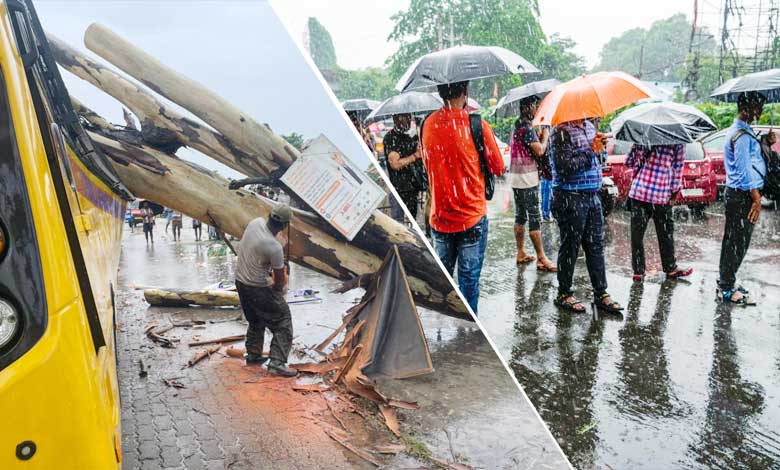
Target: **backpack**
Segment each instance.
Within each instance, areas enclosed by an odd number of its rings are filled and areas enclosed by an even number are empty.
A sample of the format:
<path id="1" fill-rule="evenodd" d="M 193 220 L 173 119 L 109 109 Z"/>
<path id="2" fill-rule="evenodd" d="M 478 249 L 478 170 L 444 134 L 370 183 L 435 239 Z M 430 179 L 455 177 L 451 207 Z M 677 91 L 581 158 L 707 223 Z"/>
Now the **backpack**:
<path id="1" fill-rule="evenodd" d="M 490 171 L 486 160 L 485 153 L 484 135 L 482 125 L 482 119 L 480 115 L 476 114 L 470 114 L 469 116 L 470 132 L 477 151 L 479 155 L 480 163 L 480 168 L 485 180 L 485 196 L 487 200 L 492 200 L 495 190 L 495 177 Z"/>
<path id="2" fill-rule="evenodd" d="M 548 148 L 544 155 L 538 157 L 526 147 L 523 141 L 528 130 L 527 126 L 513 131 L 512 138 L 517 142 L 517 146 L 511 146 L 513 154 L 511 159 L 515 160 L 515 149 L 516 147 L 518 152 L 522 152 L 524 155 L 519 158 L 524 159 L 530 158 L 536 163 L 539 175 L 545 179 L 552 180 L 552 172 L 550 162 L 551 145 L 548 145 Z"/>
<path id="3" fill-rule="evenodd" d="M 740 129 L 735 133 L 730 142 L 732 152 L 737 141 L 742 135 L 747 135 L 758 142 L 761 149 L 762 156 L 766 166 L 766 174 L 762 175 L 764 181 L 764 185 L 760 192 L 764 196 L 774 201 L 780 200 L 780 156 L 769 147 L 764 145 L 758 137 L 744 129 Z M 754 166 L 752 167 L 757 173 L 761 174 Z"/>

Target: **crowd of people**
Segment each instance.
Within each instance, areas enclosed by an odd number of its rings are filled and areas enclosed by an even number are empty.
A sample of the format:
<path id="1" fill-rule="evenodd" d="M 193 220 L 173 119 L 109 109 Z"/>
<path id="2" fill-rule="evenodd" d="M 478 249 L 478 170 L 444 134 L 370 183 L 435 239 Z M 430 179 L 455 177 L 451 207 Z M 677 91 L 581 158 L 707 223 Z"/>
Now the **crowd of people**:
<path id="1" fill-rule="evenodd" d="M 492 179 L 504 174 L 514 196 L 515 218 L 516 264 L 536 263 L 538 271 L 557 274 L 558 288 L 555 305 L 570 312 L 584 312 L 586 308 L 573 291 L 573 277 L 580 250 L 584 253 L 595 305 L 602 312 L 619 313 L 624 309 L 608 292 L 604 252 L 604 218 L 599 195 L 602 185 L 602 159 L 609 135 L 598 131 L 598 119 L 579 119 L 537 129 L 531 124 L 540 100 L 537 95 L 522 99 L 510 139 L 511 164 L 507 170 L 490 124 L 465 110 L 468 97 L 468 81 L 437 86 L 444 105 L 425 118 L 415 136 L 410 133 L 411 114 L 393 115 L 394 128 L 386 134 L 383 142 L 388 176 L 414 219 L 417 215 L 419 193 L 427 191 L 425 219 L 437 255 L 452 276 L 457 265 L 457 279 L 460 290 L 475 313 L 478 309 L 480 277 L 488 238 L 487 200 L 492 196 Z M 728 132 L 724 158 L 727 177 L 724 197 L 726 221 L 722 241 L 717 294 L 720 300 L 742 305 L 755 305 L 746 289 L 736 284 L 736 275 L 749 246 L 751 235 L 761 209 L 761 190 L 766 172 L 763 154 L 776 138 L 773 132 L 759 138 L 750 126 L 761 115 L 765 99 L 760 93 L 746 92 L 738 98 L 738 115 Z M 693 268 L 679 266 L 675 255 L 673 207 L 680 195 L 686 147 L 681 144 L 645 146 L 634 143 L 625 164 L 634 171 L 629 196 L 633 282 L 643 282 L 646 270 L 644 236 L 650 219 L 654 223 L 664 273 L 670 280 L 692 275 Z M 544 252 L 541 223 L 556 220 L 561 239 L 555 263 Z M 535 253 L 526 251 L 526 233 Z"/>

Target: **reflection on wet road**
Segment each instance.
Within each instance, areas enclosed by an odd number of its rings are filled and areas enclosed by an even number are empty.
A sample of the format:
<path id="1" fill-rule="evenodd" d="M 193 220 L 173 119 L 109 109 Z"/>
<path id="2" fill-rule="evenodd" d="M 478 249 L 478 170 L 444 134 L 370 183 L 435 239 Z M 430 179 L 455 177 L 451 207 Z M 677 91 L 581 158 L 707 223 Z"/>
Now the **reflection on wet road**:
<path id="1" fill-rule="evenodd" d="M 678 262 L 695 270 L 689 281 L 664 281 L 653 228 L 649 229 L 646 240 L 648 275 L 644 285 L 631 282 L 629 214 L 620 210 L 608 218 L 606 255 L 609 292 L 627 308 L 623 316 L 594 319 L 592 313 L 575 315 L 557 311 L 552 302 L 558 285 L 554 274 L 537 273 L 533 266 L 515 267 L 512 206 L 504 187 L 491 204 L 490 240 L 482 280 L 481 321 L 574 465 L 579 468 L 632 468 L 665 469 L 678 468 L 757 469 L 780 468 L 780 338 L 780 212 L 764 211 L 754 233 L 753 242 L 737 278 L 759 303 L 757 307 L 728 307 L 715 302 L 715 290 L 724 217 L 721 205 L 710 207 L 704 220 L 677 220 L 675 234 Z M 590 300 L 591 290 L 583 259 L 575 271 L 575 289 L 580 299 Z M 544 224 L 545 250 L 554 257 L 559 241 L 555 224 Z"/>

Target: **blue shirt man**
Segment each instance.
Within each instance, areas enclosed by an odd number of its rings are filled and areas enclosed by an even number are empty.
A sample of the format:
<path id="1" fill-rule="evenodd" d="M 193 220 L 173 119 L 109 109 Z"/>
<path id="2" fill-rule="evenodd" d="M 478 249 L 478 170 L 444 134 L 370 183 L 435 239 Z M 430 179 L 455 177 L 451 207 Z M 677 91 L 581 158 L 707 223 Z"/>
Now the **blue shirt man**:
<path id="1" fill-rule="evenodd" d="M 761 147 L 751 126 L 746 122 L 736 118 L 726 135 L 726 142 L 724 152 L 724 163 L 726 175 L 726 187 L 744 191 L 763 188 L 766 171 L 766 165 L 761 152 Z M 733 138 L 739 131 L 743 132 L 732 145 Z"/>

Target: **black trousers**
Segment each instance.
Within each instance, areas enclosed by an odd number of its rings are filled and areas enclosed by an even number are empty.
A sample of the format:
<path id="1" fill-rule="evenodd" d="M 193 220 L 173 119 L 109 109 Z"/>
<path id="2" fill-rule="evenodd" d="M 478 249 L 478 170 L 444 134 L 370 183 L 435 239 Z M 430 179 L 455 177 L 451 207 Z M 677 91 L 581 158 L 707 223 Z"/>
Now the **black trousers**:
<path id="1" fill-rule="evenodd" d="M 270 287 L 257 287 L 244 284 L 236 279 L 236 285 L 242 309 L 249 324 L 246 336 L 246 348 L 248 353 L 263 354 L 265 328 L 269 329 L 273 335 L 270 347 L 270 360 L 286 363 L 292 345 L 293 329 L 290 309 L 283 295 Z"/>
<path id="2" fill-rule="evenodd" d="M 676 262 L 674 246 L 674 227 L 672 207 L 670 204 L 653 204 L 642 201 L 631 199 L 631 232 L 632 266 L 634 274 L 645 274 L 645 264 L 644 237 L 650 217 L 653 219 L 657 236 L 663 271 L 667 273 L 673 271 L 676 267 Z"/>
<path id="3" fill-rule="evenodd" d="M 606 292 L 607 286 L 604 252 L 604 220 L 600 200 L 597 192 L 577 192 L 555 189 L 553 193 L 551 209 L 559 227 L 561 241 L 557 261 L 558 272 L 557 274 L 559 295 L 573 295 L 572 287 L 574 271 L 580 247 L 584 250 L 589 275 L 594 292 L 594 297 L 598 298 Z"/>
<path id="4" fill-rule="evenodd" d="M 418 210 L 419 200 L 419 191 L 413 190 L 415 191 L 406 191 L 398 193 L 402 201 L 406 206 L 411 214 L 413 219 L 416 219 Z"/>
<path id="5" fill-rule="evenodd" d="M 718 286 L 723 290 L 730 290 L 735 287 L 736 279 L 736 274 L 747 252 L 751 239 L 754 225 L 748 221 L 747 216 L 752 205 L 752 200 L 750 192 L 725 188 L 725 225 L 720 257 Z"/>

